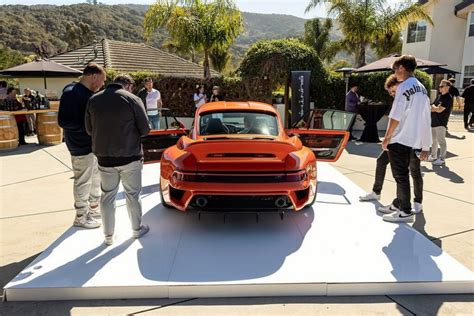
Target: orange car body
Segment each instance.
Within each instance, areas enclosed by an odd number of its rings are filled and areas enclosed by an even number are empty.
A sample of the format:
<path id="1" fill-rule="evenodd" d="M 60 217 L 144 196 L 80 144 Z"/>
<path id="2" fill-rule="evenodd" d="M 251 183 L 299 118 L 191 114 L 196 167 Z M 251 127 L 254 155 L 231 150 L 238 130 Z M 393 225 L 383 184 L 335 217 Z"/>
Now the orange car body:
<path id="1" fill-rule="evenodd" d="M 316 157 L 314 151 L 303 145 L 300 139 L 301 129 L 292 129 L 287 132 L 297 136 L 289 136 L 283 126 L 279 113 L 271 105 L 255 102 L 215 102 L 203 105 L 196 112 L 193 127 L 189 134 L 181 136 L 176 144 L 165 149 L 161 156 L 160 187 L 163 204 L 185 212 L 190 209 L 229 210 L 292 210 L 297 211 L 313 203 L 316 197 L 317 181 Z M 215 113 L 227 113 L 230 112 L 265 114 L 276 118 L 277 130 L 273 135 L 243 135 L 236 133 L 228 133 L 205 135 L 200 119 Z M 347 131 L 308 130 L 304 134 L 326 135 L 331 138 L 315 140 L 324 148 L 334 135 L 338 136 L 339 148 L 335 157 L 325 160 L 332 161 L 337 160 L 348 139 Z M 157 136 L 161 131 L 155 131 Z"/>

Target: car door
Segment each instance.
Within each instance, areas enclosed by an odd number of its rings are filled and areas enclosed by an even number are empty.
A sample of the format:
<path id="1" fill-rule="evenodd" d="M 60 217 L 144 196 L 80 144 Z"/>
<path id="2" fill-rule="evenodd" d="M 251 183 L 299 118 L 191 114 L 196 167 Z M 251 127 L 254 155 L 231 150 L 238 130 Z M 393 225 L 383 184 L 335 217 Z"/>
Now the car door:
<path id="1" fill-rule="evenodd" d="M 338 160 L 348 141 L 350 134 L 348 131 L 355 117 L 355 113 L 348 112 L 329 109 L 313 109 L 307 113 L 287 131 L 289 135 L 297 135 L 300 139 L 304 146 L 310 148 L 316 156 L 318 161 L 324 161 L 333 162 Z"/>
<path id="2" fill-rule="evenodd" d="M 159 110 L 160 112 L 159 129 L 154 129 L 146 136 L 142 137 L 142 141 L 144 156 L 144 163 L 152 163 L 159 162 L 164 151 L 168 148 L 176 144 L 180 137 L 189 133 L 189 130 L 185 128 L 184 124 L 176 119 L 172 112 L 168 109 L 164 108 Z"/>

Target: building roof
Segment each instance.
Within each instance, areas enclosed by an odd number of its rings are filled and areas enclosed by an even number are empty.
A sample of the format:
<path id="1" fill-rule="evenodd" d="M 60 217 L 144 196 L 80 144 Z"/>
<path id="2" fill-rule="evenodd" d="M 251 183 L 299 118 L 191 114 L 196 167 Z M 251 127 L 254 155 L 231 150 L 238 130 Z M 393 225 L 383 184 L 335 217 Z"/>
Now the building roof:
<path id="1" fill-rule="evenodd" d="M 469 6 L 470 5 L 474 4 L 474 0 L 464 0 L 455 6 L 455 13 L 457 16 L 457 12 L 462 10 Z"/>
<path id="2" fill-rule="evenodd" d="M 103 39 L 97 42 L 74 50 L 59 54 L 50 58 L 52 60 L 62 64 L 82 71 L 86 64 L 90 62 L 95 62 L 107 69 L 112 69 L 121 72 L 126 72 L 147 71 L 164 75 L 184 77 L 203 77 L 203 67 L 195 63 L 186 60 L 180 57 L 142 43 L 135 43 Z M 218 72 L 211 70 L 212 77 L 221 76 Z"/>

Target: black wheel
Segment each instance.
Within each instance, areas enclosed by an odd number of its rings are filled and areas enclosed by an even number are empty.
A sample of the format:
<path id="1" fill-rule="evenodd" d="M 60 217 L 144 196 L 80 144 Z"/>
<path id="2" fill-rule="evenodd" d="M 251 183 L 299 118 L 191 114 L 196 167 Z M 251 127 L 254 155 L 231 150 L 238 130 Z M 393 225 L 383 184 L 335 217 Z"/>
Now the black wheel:
<path id="1" fill-rule="evenodd" d="M 168 208 L 174 208 L 171 205 L 167 204 L 164 200 L 162 191 L 161 184 L 160 185 L 160 191 L 161 205 L 162 203 L 163 207 Z"/>

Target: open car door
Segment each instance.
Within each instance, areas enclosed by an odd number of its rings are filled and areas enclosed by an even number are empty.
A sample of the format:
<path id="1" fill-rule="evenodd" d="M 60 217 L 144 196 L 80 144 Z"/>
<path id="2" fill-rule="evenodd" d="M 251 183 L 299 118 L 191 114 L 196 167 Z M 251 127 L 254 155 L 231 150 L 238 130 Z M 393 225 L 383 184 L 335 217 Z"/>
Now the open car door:
<path id="1" fill-rule="evenodd" d="M 182 122 L 178 121 L 171 111 L 167 108 L 159 109 L 160 118 L 159 123 L 159 129 L 154 129 L 146 136 L 142 137 L 142 141 L 144 156 L 144 163 L 152 163 L 159 162 L 165 149 L 174 145 L 175 145 L 180 137 L 189 133 Z"/>
<path id="2" fill-rule="evenodd" d="M 355 117 L 355 113 L 346 112 L 332 109 L 313 109 L 307 113 L 287 131 L 288 135 L 298 135 L 303 145 L 311 149 L 314 153 L 318 161 L 324 161 L 333 162 L 338 160 L 348 141 L 350 135 L 348 131 Z"/>

